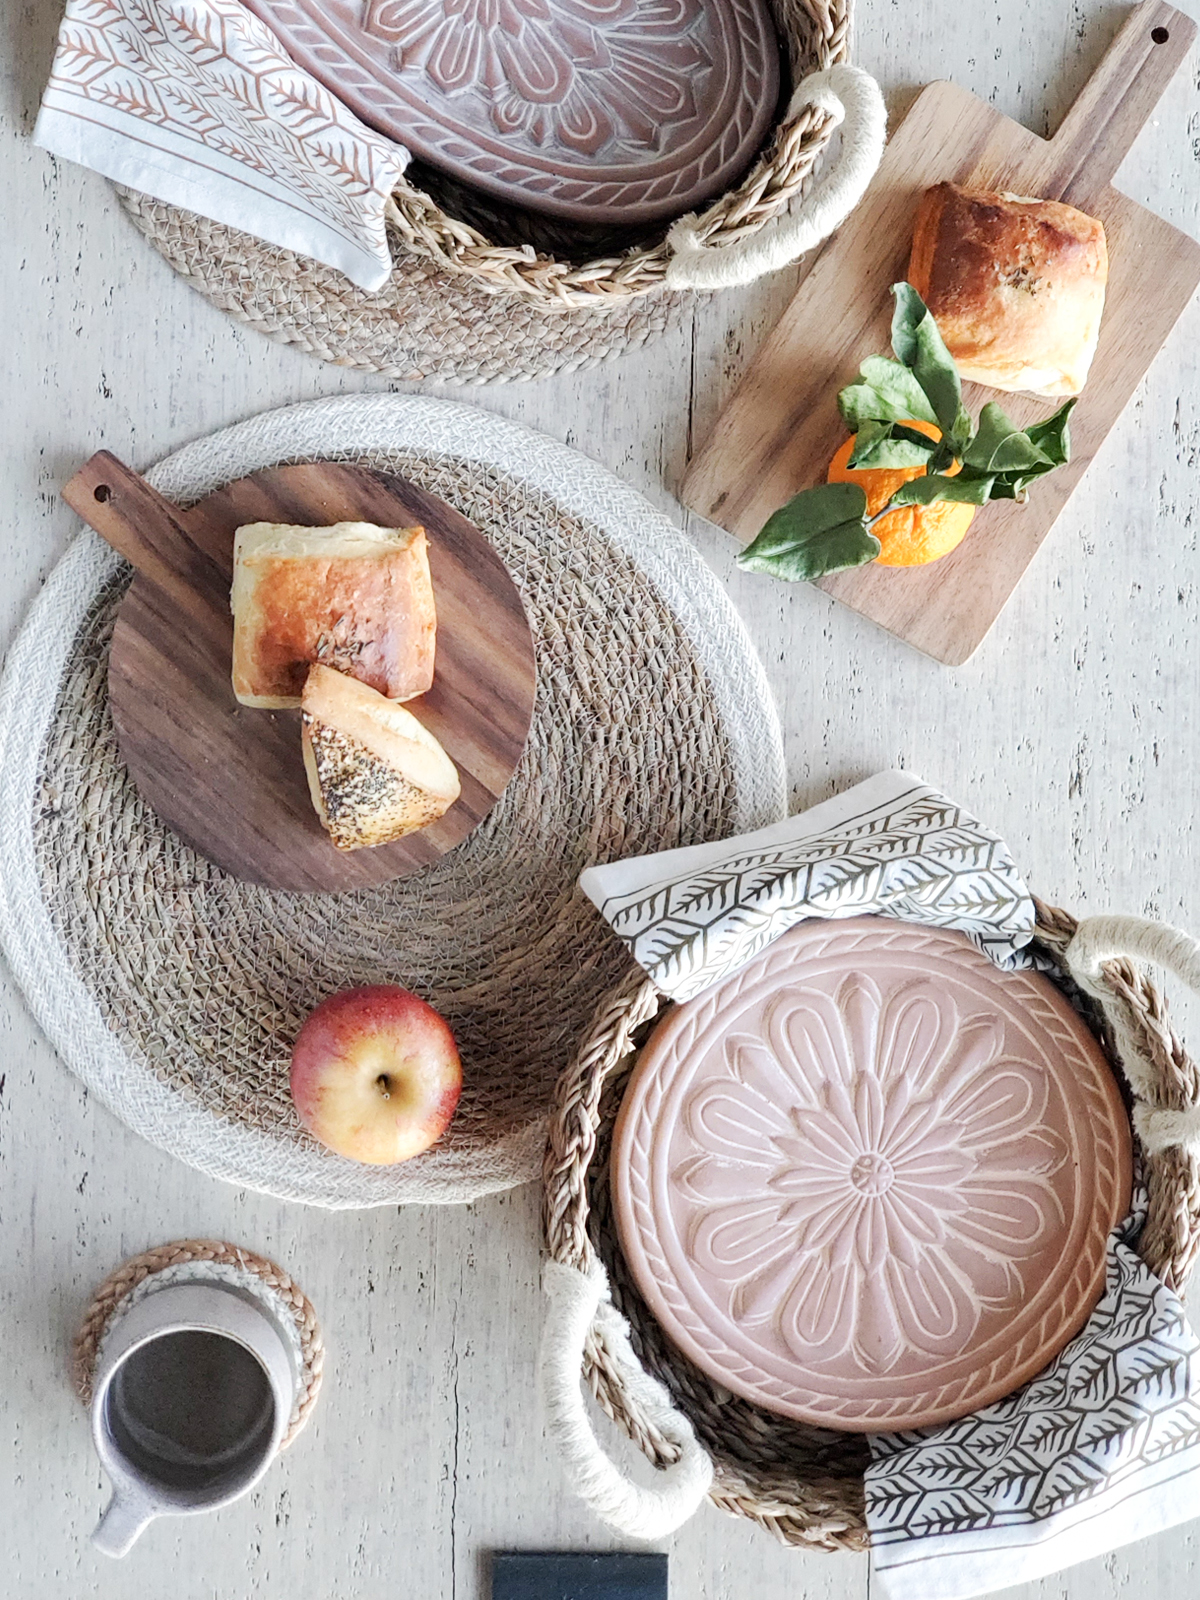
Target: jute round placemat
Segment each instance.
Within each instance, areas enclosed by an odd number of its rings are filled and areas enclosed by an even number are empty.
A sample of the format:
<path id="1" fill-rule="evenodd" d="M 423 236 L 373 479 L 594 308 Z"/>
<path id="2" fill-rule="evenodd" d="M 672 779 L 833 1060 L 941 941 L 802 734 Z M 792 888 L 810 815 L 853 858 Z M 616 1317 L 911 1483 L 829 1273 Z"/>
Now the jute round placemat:
<path id="1" fill-rule="evenodd" d="M 624 973 L 629 958 L 575 884 L 586 864 L 744 831 L 783 814 L 783 759 L 774 708 L 748 637 L 717 583 L 681 534 L 611 475 L 546 437 L 466 406 L 420 397 L 379 396 L 320 402 L 266 415 L 181 450 L 148 474 L 158 489 L 184 503 L 260 466 L 304 458 L 354 459 L 402 473 L 455 505 L 491 539 L 519 585 L 535 637 L 539 685 L 531 739 L 509 789 L 483 826 L 433 868 L 377 889 L 341 895 L 286 895 L 234 880 L 186 847 L 145 807 L 119 759 L 106 704 L 107 641 L 129 570 L 91 534 L 81 539 L 53 576 L 9 655 L 0 710 L 0 935 L 34 1011 L 69 1064 L 136 1130 L 209 1173 L 274 1194 L 330 1206 L 471 1199 L 536 1177 L 553 1084 L 599 999 Z M 433 1151 L 395 1168 L 363 1167 L 324 1150 L 300 1129 L 286 1085 L 291 1044 L 307 1011 L 331 991 L 373 982 L 401 982 L 426 996 L 451 1022 L 464 1057 L 465 1089 L 454 1123 Z"/>
<path id="2" fill-rule="evenodd" d="M 432 262 L 395 245 L 392 277 L 378 293 L 359 289 L 339 272 L 224 225 L 129 190 L 117 188 L 121 202 L 137 228 L 184 279 L 221 310 L 281 343 L 295 344 L 327 361 L 400 379 L 476 384 L 518 381 L 588 368 L 652 341 L 680 322 L 692 296 L 660 291 L 592 309 L 575 309 L 515 294 L 486 292 L 471 277 L 439 270 Z"/>
<path id="3" fill-rule="evenodd" d="M 300 1393 L 281 1448 L 289 1446 L 306 1424 L 318 1398 L 324 1370 L 325 1346 L 314 1308 L 304 1293 L 284 1270 L 265 1257 L 223 1241 L 183 1240 L 156 1247 L 123 1262 L 97 1289 L 72 1342 L 72 1378 L 82 1402 L 90 1405 L 97 1358 L 109 1329 L 143 1294 L 167 1283 L 206 1281 L 228 1282 L 269 1302 L 280 1324 L 294 1327 L 293 1347 L 300 1374 Z"/>

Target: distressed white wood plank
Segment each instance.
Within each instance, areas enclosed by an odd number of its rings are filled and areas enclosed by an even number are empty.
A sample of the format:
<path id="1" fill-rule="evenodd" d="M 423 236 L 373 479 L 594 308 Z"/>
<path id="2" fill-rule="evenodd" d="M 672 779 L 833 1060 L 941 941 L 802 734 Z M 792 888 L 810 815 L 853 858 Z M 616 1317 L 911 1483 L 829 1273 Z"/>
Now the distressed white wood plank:
<path id="1" fill-rule="evenodd" d="M 532 1369 L 539 1319 L 537 1195 L 530 1189 L 465 1209 L 330 1215 L 282 1205 L 205 1179 L 134 1138 L 61 1067 L 6 977 L 0 985 L 0 1306 L 8 1378 L 0 1387 L 0 1526 L 7 1532 L 4 1594 L 18 1600 L 256 1597 L 413 1595 L 483 1600 L 486 1552 L 500 1547 L 620 1547 L 566 1491 L 540 1434 Z M 693 521 L 692 532 L 749 624 L 766 664 L 784 724 L 795 805 L 810 803 L 887 764 L 912 767 L 961 796 L 1007 835 L 1038 891 L 1076 909 L 1146 910 L 1200 930 L 1200 863 L 1190 824 L 1200 760 L 1200 489 L 1200 307 L 1193 306 L 983 649 L 955 672 L 926 661 L 818 594 L 737 573 L 728 537 Z M 0 635 L 5 641 L 74 530 L 56 490 L 101 443 L 141 467 L 184 441 L 268 407 L 321 395 L 399 387 L 328 366 L 231 323 L 185 287 L 131 230 L 102 180 L 44 156 L 27 142 L 58 19 L 50 0 L 14 0 L 4 9 L 0 107 L 0 298 L 6 317 L 0 476 L 7 494 Z M 104 1496 L 82 1412 L 65 1384 L 67 1342 L 92 1287 L 124 1256 L 189 1233 L 231 1237 L 278 1258 L 318 1304 L 330 1349 L 330 1379 L 312 1426 L 249 1499 L 214 1517 L 156 1524 L 124 1564 L 93 1556 L 86 1537 Z M 682 523 L 669 487 L 791 291 L 788 272 L 766 285 L 699 303 L 690 324 L 657 346 L 606 368 L 525 386 L 470 389 L 461 398 L 537 425 L 603 461 Z M 858 60 L 879 74 L 896 108 L 932 73 L 950 76 L 1043 133 L 1053 127 L 1104 49 L 1123 8 L 1080 0 L 1062 8 L 999 0 L 984 8 L 860 0 Z M 676 1600 L 863 1600 L 869 1586 L 863 1559 L 796 1554 L 709 1509 L 670 1543 Z M 1176 82 L 1117 180 L 1129 194 L 1200 236 L 1200 94 L 1195 65 Z M 1197 1524 L 1013 1593 L 1023 1600 L 1156 1600 L 1196 1589 Z M 1177 1007 L 1200 1042 L 1200 1008 Z"/>

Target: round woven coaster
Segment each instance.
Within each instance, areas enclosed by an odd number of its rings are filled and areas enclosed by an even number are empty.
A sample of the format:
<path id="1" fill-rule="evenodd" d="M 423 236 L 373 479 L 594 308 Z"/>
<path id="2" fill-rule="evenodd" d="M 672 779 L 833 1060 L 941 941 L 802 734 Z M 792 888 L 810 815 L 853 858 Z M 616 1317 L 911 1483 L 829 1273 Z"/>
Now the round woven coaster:
<path id="1" fill-rule="evenodd" d="M 356 287 L 340 272 L 174 206 L 119 188 L 120 200 L 135 225 L 182 277 L 221 310 L 281 343 L 294 343 L 327 361 L 403 379 L 472 384 L 524 380 L 592 367 L 660 336 L 680 321 L 690 296 L 662 292 L 620 300 L 605 309 L 563 310 L 516 294 L 484 292 L 472 279 L 442 272 L 420 258 L 394 247 L 394 269 L 387 286 L 374 293 Z"/>
<path id="2" fill-rule="evenodd" d="M 158 1246 L 124 1262 L 97 1289 L 72 1344 L 72 1378 L 83 1404 L 91 1403 L 93 1377 L 99 1351 L 109 1327 L 131 1306 L 146 1280 L 167 1273 L 172 1281 L 199 1281 L 215 1279 L 232 1282 L 273 1302 L 279 1312 L 293 1320 L 302 1380 L 301 1393 L 281 1448 L 286 1448 L 305 1426 L 318 1397 L 322 1381 L 325 1349 L 321 1332 L 312 1304 L 285 1271 L 265 1257 L 221 1241 L 185 1240 Z"/>
<path id="3" fill-rule="evenodd" d="M 0 935 L 36 1015 L 71 1067 L 134 1129 L 208 1173 L 281 1196 L 329 1206 L 466 1200 L 536 1178 L 553 1084 L 599 999 L 628 968 L 628 958 L 576 884 L 586 864 L 748 830 L 783 814 L 784 774 L 779 731 L 760 665 L 723 591 L 680 533 L 603 469 L 541 435 L 463 405 L 421 397 L 376 396 L 327 401 L 268 414 L 184 449 L 148 474 L 159 491 L 187 503 L 229 479 L 285 459 L 337 457 L 399 472 L 455 505 L 490 538 L 520 587 L 535 641 L 539 686 L 530 740 L 510 787 L 481 828 L 431 869 L 375 889 L 340 895 L 281 894 L 233 879 L 183 845 L 145 806 L 120 761 L 106 704 L 107 641 L 129 570 L 90 534 L 80 540 L 52 577 L 11 651 L 0 698 L 0 812 L 12 821 L 0 838 Z M 448 1018 L 464 1056 L 464 1093 L 451 1128 L 429 1153 L 393 1168 L 362 1166 L 323 1149 L 301 1129 L 287 1090 L 290 1047 L 306 1014 L 323 996 L 350 985 L 397 981 L 420 992 Z"/>

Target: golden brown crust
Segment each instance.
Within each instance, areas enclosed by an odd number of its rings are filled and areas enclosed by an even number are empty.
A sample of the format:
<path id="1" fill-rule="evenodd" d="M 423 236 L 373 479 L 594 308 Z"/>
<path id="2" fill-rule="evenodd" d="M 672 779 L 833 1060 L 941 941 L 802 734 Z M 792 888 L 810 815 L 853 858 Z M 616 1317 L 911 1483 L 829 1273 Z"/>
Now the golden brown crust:
<path id="1" fill-rule="evenodd" d="M 233 681 L 235 695 L 243 704 L 272 707 L 299 706 L 309 664 L 318 661 L 350 675 L 393 700 L 405 700 L 426 692 L 433 682 L 436 618 L 424 529 L 382 530 L 359 524 L 340 524 L 328 529 L 291 529 L 259 523 L 238 531 L 233 598 L 234 620 Z"/>
<path id="2" fill-rule="evenodd" d="M 971 191 L 943 182 L 924 193 L 915 224 L 908 278 L 929 307 L 963 378 L 1006 390 L 1027 390 L 1049 396 L 1075 395 L 1082 389 L 1098 339 L 1108 267 L 1105 233 L 1100 222 L 1061 202 Z"/>

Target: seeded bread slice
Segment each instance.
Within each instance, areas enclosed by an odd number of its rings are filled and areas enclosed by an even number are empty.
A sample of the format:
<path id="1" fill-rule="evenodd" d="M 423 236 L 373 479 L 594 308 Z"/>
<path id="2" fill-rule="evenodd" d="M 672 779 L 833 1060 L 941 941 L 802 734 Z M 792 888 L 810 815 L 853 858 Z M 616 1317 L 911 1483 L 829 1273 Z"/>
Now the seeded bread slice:
<path id="1" fill-rule="evenodd" d="M 302 695 L 302 734 L 304 761 L 315 810 L 337 849 L 350 850 L 389 843 L 438 820 L 460 796 L 458 771 L 435 737 L 410 712 L 368 686 L 327 667 L 316 665 L 309 669 Z"/>

